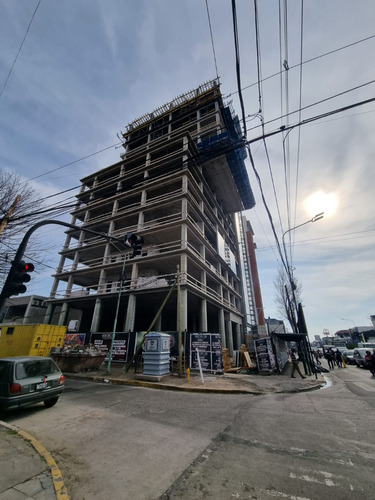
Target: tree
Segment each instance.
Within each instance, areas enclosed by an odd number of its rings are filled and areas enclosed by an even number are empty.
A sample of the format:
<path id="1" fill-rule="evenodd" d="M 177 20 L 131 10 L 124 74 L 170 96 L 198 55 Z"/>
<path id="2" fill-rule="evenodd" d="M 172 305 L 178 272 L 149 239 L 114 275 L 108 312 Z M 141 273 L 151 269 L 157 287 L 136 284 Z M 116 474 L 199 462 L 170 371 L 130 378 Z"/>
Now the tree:
<path id="1" fill-rule="evenodd" d="M 279 267 L 277 278 L 274 282 L 275 292 L 274 300 L 278 306 L 278 311 L 282 316 L 282 317 L 288 321 L 293 331 L 297 331 L 296 324 L 296 306 L 301 300 L 302 287 L 294 276 L 291 275 L 292 279 L 288 276 L 284 267 Z M 294 286 L 292 290 L 291 280 Z"/>
<path id="2" fill-rule="evenodd" d="M 29 186 L 26 182 L 22 182 L 21 178 L 15 173 L 0 169 L 0 226 L 2 230 L 0 234 L 0 287 L 2 287 L 9 270 L 13 256 L 16 252 L 23 235 L 29 227 L 43 218 L 43 214 L 38 213 L 43 204 L 34 189 Z M 36 254 L 36 247 L 32 245 L 28 249 L 28 257 L 31 258 Z"/>

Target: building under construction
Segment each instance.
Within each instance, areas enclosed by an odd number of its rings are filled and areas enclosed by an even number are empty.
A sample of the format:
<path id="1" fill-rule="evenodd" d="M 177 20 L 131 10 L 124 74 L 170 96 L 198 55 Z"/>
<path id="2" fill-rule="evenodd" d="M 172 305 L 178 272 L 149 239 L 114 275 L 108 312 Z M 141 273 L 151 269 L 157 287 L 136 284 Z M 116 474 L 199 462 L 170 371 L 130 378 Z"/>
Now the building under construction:
<path id="1" fill-rule="evenodd" d="M 146 331 L 179 272 L 180 280 L 179 296 L 181 306 L 177 309 L 177 290 L 173 292 L 154 328 L 159 331 L 176 331 L 178 318 L 181 330 L 189 332 L 220 332 L 223 346 L 232 351 L 239 348 L 249 320 L 249 303 L 253 296 L 247 290 L 241 258 L 244 236 L 241 218 L 237 216 L 243 210 L 252 208 L 255 204 L 244 162 L 246 155 L 238 119 L 229 105 L 224 104 L 218 80 L 213 80 L 130 123 L 122 135 L 124 151 L 119 162 L 96 172 L 82 179 L 71 223 L 81 229 L 68 229 L 50 296 L 45 322 L 57 321 L 61 325 L 66 325 L 73 319 L 79 319 L 79 332 L 112 332 L 115 318 L 117 332 Z M 142 237 L 144 241 L 142 248 L 135 252 L 119 241 L 130 232 Z"/>

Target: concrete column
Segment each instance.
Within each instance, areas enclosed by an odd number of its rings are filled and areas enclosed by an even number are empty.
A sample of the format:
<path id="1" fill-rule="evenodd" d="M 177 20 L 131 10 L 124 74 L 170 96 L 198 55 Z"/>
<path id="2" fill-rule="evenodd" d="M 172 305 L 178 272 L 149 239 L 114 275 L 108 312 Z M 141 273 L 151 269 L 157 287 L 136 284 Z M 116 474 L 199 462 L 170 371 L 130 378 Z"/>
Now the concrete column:
<path id="1" fill-rule="evenodd" d="M 133 293 L 129 295 L 127 311 L 124 327 L 124 331 L 128 332 L 129 331 L 134 331 L 135 322 L 136 306 L 136 297 Z"/>
<path id="2" fill-rule="evenodd" d="M 119 203 L 118 200 L 116 200 L 113 202 L 112 211 L 112 216 L 115 216 L 118 210 Z M 121 182 L 117 183 L 118 189 L 121 189 Z M 108 231 L 111 232 L 111 229 Z"/>
<path id="3" fill-rule="evenodd" d="M 100 298 L 96 298 L 92 319 L 90 330 L 90 332 L 98 332 L 99 330 L 101 317 L 102 307 L 102 301 Z"/>
<path id="4" fill-rule="evenodd" d="M 180 293 L 181 301 L 181 330 L 183 331 L 188 329 L 187 323 L 189 322 L 187 321 L 188 315 L 188 307 L 187 294 L 187 290 L 185 289 L 181 289 L 181 295 Z"/>
<path id="5" fill-rule="evenodd" d="M 227 348 L 226 338 L 225 331 L 225 323 L 224 310 L 220 308 L 218 311 L 219 319 L 219 332 L 221 335 L 222 345 L 222 349 Z"/>
<path id="6" fill-rule="evenodd" d="M 181 279 L 180 284 L 186 284 L 187 282 L 188 277 L 187 276 L 187 256 L 185 253 L 180 255 L 180 267 Z"/>
<path id="7" fill-rule="evenodd" d="M 140 211 L 138 215 L 138 218 L 137 231 L 141 231 L 144 225 L 144 212 Z"/>
<path id="8" fill-rule="evenodd" d="M 182 193 L 186 194 L 187 192 L 188 194 L 188 179 L 186 175 L 185 174 L 182 178 Z"/>
<path id="9" fill-rule="evenodd" d="M 181 205 L 182 219 L 185 220 L 187 219 L 188 213 L 188 205 L 186 197 L 181 200 Z"/>
<path id="10" fill-rule="evenodd" d="M 146 190 L 143 190 L 141 194 L 141 206 L 144 206 L 146 204 L 147 200 L 147 194 Z"/>
<path id="11" fill-rule="evenodd" d="M 233 335 L 232 324 L 231 320 L 227 320 L 226 323 L 227 330 L 228 334 L 228 346 L 227 346 L 229 353 L 230 356 L 233 356 Z"/>
<path id="12" fill-rule="evenodd" d="M 201 285 L 202 291 L 206 291 L 206 271 L 202 270 L 204 271 L 201 271 Z"/>
<path id="13" fill-rule="evenodd" d="M 181 227 L 181 247 L 182 249 L 186 249 L 187 247 L 187 226 L 186 224 L 182 224 Z"/>
<path id="14" fill-rule="evenodd" d="M 65 301 L 62 305 L 61 311 L 59 316 L 58 325 L 59 326 L 64 326 L 68 323 L 67 322 L 69 311 L 69 304 L 66 302 Z"/>
<path id="15" fill-rule="evenodd" d="M 235 323 L 234 326 L 235 335 L 236 343 L 235 341 L 236 346 L 236 350 L 240 350 L 241 344 L 242 344 L 241 339 L 241 326 L 239 323 Z"/>
<path id="16" fill-rule="evenodd" d="M 207 332 L 208 330 L 207 311 L 207 301 L 204 299 L 201 300 L 200 317 L 200 332 Z"/>
<path id="17" fill-rule="evenodd" d="M 46 324 L 51 324 L 52 319 L 55 307 L 52 303 L 49 303 L 45 314 L 43 323 Z"/>

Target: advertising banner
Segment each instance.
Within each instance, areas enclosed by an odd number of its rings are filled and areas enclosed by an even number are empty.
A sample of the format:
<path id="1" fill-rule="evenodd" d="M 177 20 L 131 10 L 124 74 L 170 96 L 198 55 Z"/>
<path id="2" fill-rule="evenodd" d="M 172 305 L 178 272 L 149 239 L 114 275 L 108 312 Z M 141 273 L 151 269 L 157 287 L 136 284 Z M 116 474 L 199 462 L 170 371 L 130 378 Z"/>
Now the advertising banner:
<path id="1" fill-rule="evenodd" d="M 65 334 L 63 347 L 67 347 L 67 346 L 71 347 L 76 346 L 83 346 L 85 343 L 86 334 L 82 333 L 81 334 L 73 333 L 67 333 L 69 334 Z"/>
<path id="2" fill-rule="evenodd" d="M 193 370 L 199 370 L 198 354 L 202 371 L 208 371 L 214 373 L 223 371 L 221 335 L 218 333 L 206 333 L 202 334 L 196 333 L 192 333 L 190 336 L 190 368 Z"/>
<path id="3" fill-rule="evenodd" d="M 120 332 L 122 333 L 117 333 L 113 342 L 112 361 L 127 362 L 134 353 L 136 348 L 137 334 L 136 332 Z M 92 333 L 91 335 L 90 342 L 97 348 L 104 352 L 108 356 L 111 346 L 113 334 L 111 333 Z"/>
<path id="4" fill-rule="evenodd" d="M 276 360 L 274 355 L 271 340 L 269 336 L 264 338 L 256 339 L 255 342 L 255 349 L 258 367 L 259 372 L 273 372 L 276 368 Z"/>

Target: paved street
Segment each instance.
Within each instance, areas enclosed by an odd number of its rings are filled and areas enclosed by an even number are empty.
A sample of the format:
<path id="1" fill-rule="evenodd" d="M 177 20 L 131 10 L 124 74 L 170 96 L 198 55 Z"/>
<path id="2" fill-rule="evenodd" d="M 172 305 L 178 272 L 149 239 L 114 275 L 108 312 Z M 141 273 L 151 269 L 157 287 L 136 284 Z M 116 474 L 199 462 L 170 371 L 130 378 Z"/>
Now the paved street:
<path id="1" fill-rule="evenodd" d="M 335 496 L 341 499 L 367 499 L 372 497 L 372 479 L 375 460 L 374 416 L 375 396 L 375 378 L 371 379 L 369 372 L 351 366 L 344 370 L 336 369 L 328 375 L 330 385 L 318 391 L 293 394 L 270 394 L 263 396 L 183 393 L 95 383 L 81 380 L 69 380 L 67 390 L 56 407 L 46 410 L 41 406 L 10 413 L 5 420 L 31 433 L 52 453 L 63 475 L 71 500 L 116 498 L 161 499 L 225 499 L 238 498 L 267 499 L 277 497 L 295 499 L 323 499 Z"/>

